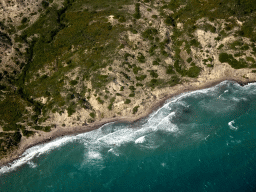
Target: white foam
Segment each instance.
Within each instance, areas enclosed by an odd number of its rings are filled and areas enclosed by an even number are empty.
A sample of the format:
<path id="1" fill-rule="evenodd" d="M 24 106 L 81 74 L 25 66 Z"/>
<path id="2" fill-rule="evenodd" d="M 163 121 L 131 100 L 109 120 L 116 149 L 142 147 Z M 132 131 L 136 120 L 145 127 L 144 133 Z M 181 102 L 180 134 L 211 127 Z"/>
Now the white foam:
<path id="1" fill-rule="evenodd" d="M 37 166 L 38 165 L 32 162 L 33 161 L 28 161 L 27 164 L 32 168 L 36 168 Z"/>
<path id="2" fill-rule="evenodd" d="M 131 129 L 123 129 L 119 130 L 115 132 L 109 134 L 102 137 L 97 140 L 98 141 L 102 143 L 104 143 L 108 145 L 120 145 L 127 142 L 132 141 L 134 140 L 134 136 L 133 135 L 134 131 Z"/>
<path id="3" fill-rule="evenodd" d="M 175 116 L 175 112 L 170 113 L 167 117 L 166 117 L 161 120 L 157 127 L 158 130 L 160 130 L 168 132 L 177 132 L 179 130 L 177 126 L 169 121 Z"/>
<path id="4" fill-rule="evenodd" d="M 102 157 L 100 153 L 96 151 L 89 151 L 87 154 L 87 158 L 90 159 L 102 159 Z"/>
<path id="5" fill-rule="evenodd" d="M 238 128 L 232 125 L 235 123 L 234 120 L 230 121 L 228 124 L 230 129 L 235 130 L 239 129 Z"/>
<path id="6" fill-rule="evenodd" d="M 146 141 L 145 136 L 143 136 L 139 138 L 135 141 L 136 144 L 140 143 L 144 143 Z"/>
<path id="7" fill-rule="evenodd" d="M 7 165 L 0 168 L 0 174 L 6 173 L 16 169 L 16 168 L 21 166 L 25 164 L 26 163 L 30 162 L 29 164 L 31 165 L 31 163 L 30 161 L 35 157 L 37 157 L 49 151 L 59 147 L 75 139 L 75 136 L 66 136 L 68 137 L 63 137 L 55 140 L 51 142 L 35 146 L 28 149 L 20 156 L 20 158 Z"/>
<path id="8" fill-rule="evenodd" d="M 110 152 L 117 156 L 119 156 L 119 153 L 118 153 L 112 148 L 107 151 Z"/>

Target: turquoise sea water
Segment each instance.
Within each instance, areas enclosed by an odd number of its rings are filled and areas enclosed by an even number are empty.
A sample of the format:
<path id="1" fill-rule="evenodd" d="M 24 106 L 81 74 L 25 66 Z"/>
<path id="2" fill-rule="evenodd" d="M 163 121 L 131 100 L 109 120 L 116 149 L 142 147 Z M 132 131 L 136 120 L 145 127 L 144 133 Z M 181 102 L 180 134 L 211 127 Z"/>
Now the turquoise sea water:
<path id="1" fill-rule="evenodd" d="M 255 191 L 256 183 L 256 82 L 242 87 L 233 81 L 225 81 L 211 88 L 183 94 L 169 100 L 158 110 L 154 112 L 148 117 L 138 122 L 130 124 L 120 123 L 110 123 L 96 130 L 75 136 L 66 136 L 45 144 L 33 147 L 27 150 L 20 159 L 5 167 L 0 167 L 0 191 L 77 191 L 113 191 L 117 192 L 132 191 L 193 191 L 197 192 L 206 191 Z"/>

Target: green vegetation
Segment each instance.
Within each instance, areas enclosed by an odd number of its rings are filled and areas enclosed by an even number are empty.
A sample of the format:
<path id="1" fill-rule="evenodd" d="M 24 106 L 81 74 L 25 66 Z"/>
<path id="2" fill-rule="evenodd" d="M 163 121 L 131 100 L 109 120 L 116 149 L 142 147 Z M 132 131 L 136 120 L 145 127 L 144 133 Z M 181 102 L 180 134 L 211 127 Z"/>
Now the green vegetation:
<path id="1" fill-rule="evenodd" d="M 180 83 L 180 79 L 177 75 L 173 75 L 175 76 L 172 76 L 171 80 L 168 81 L 170 82 L 168 82 L 170 86 L 175 86 L 175 85 Z"/>
<path id="2" fill-rule="evenodd" d="M 146 75 L 139 75 L 141 76 L 136 76 L 136 80 L 141 81 L 142 81 L 148 76 Z"/>
<path id="3" fill-rule="evenodd" d="M 128 104 L 132 102 L 131 101 L 130 99 L 126 99 L 124 103 L 124 104 Z"/>
<path id="4" fill-rule="evenodd" d="M 202 63 L 208 67 L 213 67 L 213 59 L 210 50 L 203 50 L 194 32 L 198 29 L 219 34 L 214 40 L 219 41 L 229 35 L 234 36 L 237 40 L 224 47 L 234 50 L 234 55 L 220 52 L 219 61 L 223 63 L 227 63 L 236 69 L 247 67 L 256 68 L 255 56 L 256 50 L 255 44 L 256 40 L 256 3 L 252 0 L 213 0 L 203 1 L 193 0 L 187 1 L 183 0 L 161 1 L 159 7 L 155 1 L 145 0 L 141 1 L 123 0 L 65 0 L 54 5 L 53 0 L 43 0 L 40 6 L 44 9 L 39 10 L 40 14 L 37 20 L 32 22 L 28 16 L 20 15 L 21 25 L 16 25 L 0 21 L 0 34 L 2 41 L 14 48 L 14 53 L 11 58 L 16 66 L 8 65 L 0 74 L 0 124 L 4 132 L 11 131 L 13 133 L 0 133 L 0 155 L 5 154 L 9 148 L 18 144 L 21 138 L 21 133 L 26 137 L 33 135 L 37 130 L 50 131 L 52 126 L 41 126 L 54 113 L 62 114 L 67 110 L 68 116 L 72 116 L 78 109 L 85 108 L 90 114 L 88 123 L 93 122 L 96 117 L 95 111 L 88 100 L 94 95 L 98 103 L 105 107 L 104 103 L 108 103 L 108 109 L 112 110 L 116 96 L 120 99 L 127 96 L 128 87 L 130 91 L 129 97 L 135 97 L 135 90 L 140 91 L 168 86 L 174 86 L 182 82 L 182 77 L 197 78 L 202 70 L 195 64 L 201 58 L 193 54 L 195 50 L 203 52 L 204 59 Z M 133 37 L 142 36 L 144 42 L 131 40 L 130 32 L 128 36 L 127 31 L 134 33 Z M 161 18 L 164 22 L 162 26 L 167 25 L 168 30 L 163 34 L 159 27 Z M 134 5 L 135 9 L 133 13 L 127 10 L 126 5 Z M 109 87 L 113 82 L 121 88 L 117 90 Z M 175 61 L 173 65 L 166 64 L 167 57 Z M 220 44 L 217 49 L 222 51 L 225 44 Z M 114 25 L 110 19 L 109 15 L 114 15 Z M 134 114 L 138 111 L 139 105 L 132 110 Z M 4 66 L 6 60 L 1 58 L 0 63 Z M 236 18 L 244 24 L 240 26 L 236 22 Z M 126 99 L 124 104 L 130 104 L 132 100 Z M 167 75 L 160 77 L 164 68 Z M 185 50 L 189 56 L 182 56 Z M 225 28 L 220 28 L 222 20 Z M 177 27 L 177 23 L 182 23 L 182 27 Z M 251 42 L 248 41 L 241 37 L 247 37 Z M 46 102 L 42 103 L 39 98 Z M 36 12 L 29 15 L 36 15 Z M 141 12 L 142 7 L 145 12 Z M 147 17 L 152 15 L 152 19 Z M 208 44 L 209 49 L 212 44 Z M 116 66 L 116 61 L 120 62 Z"/>
<path id="5" fill-rule="evenodd" d="M 129 97 L 135 97 L 135 93 L 133 92 L 129 94 Z"/>
<path id="6" fill-rule="evenodd" d="M 156 87 L 163 87 L 164 83 L 164 80 L 162 79 L 151 79 L 151 81 L 147 83 L 147 87 L 148 86 L 154 89 Z"/>
<path id="7" fill-rule="evenodd" d="M 225 46 L 223 45 L 222 43 L 217 49 L 219 50 Z"/>
<path id="8" fill-rule="evenodd" d="M 132 16 L 136 19 L 140 19 L 141 18 L 140 9 L 140 3 L 136 3 L 135 6 L 135 14 Z"/>
<path id="9" fill-rule="evenodd" d="M 145 63 L 146 61 L 146 60 L 145 56 L 141 53 L 139 51 L 137 58 L 137 60 L 141 63 Z"/>
<path id="10" fill-rule="evenodd" d="M 134 74 L 139 74 L 137 73 L 143 69 L 141 67 L 137 67 L 134 63 L 133 65 L 133 70 Z"/>
<path id="11" fill-rule="evenodd" d="M 94 119 L 96 116 L 96 115 L 97 114 L 93 113 L 88 114 Z"/>
<path id="12" fill-rule="evenodd" d="M 102 98 L 98 97 L 97 96 L 97 100 L 100 104 L 104 104 L 104 101 L 100 99 Z"/>
<path id="13" fill-rule="evenodd" d="M 192 66 L 194 67 L 190 67 L 188 71 L 186 73 L 188 74 L 185 74 L 189 77 L 195 78 L 198 77 L 201 71 L 201 68 L 197 66 Z"/>
<path id="14" fill-rule="evenodd" d="M 113 106 L 113 104 L 116 98 L 114 97 L 110 99 L 110 103 L 108 107 L 109 110 L 112 110 Z"/>
<path id="15" fill-rule="evenodd" d="M 154 40 L 155 37 L 158 33 L 157 29 L 153 28 L 149 28 L 147 29 L 142 33 L 142 37 L 146 39 L 153 40 Z"/>
<path id="16" fill-rule="evenodd" d="M 68 108 L 67 107 L 68 115 L 69 116 L 70 116 L 74 113 L 76 112 L 76 106 L 75 102 L 71 102 Z"/>
<path id="17" fill-rule="evenodd" d="M 243 68 L 247 67 L 246 61 L 245 63 L 243 60 L 240 59 L 238 62 L 231 54 L 224 53 L 220 53 L 219 56 L 219 61 L 222 63 L 226 62 L 227 63 L 230 65 L 231 65 L 232 68 L 237 69 Z"/>
<path id="18" fill-rule="evenodd" d="M 157 78 L 158 77 L 158 73 L 157 75 L 156 71 L 152 70 L 148 71 L 150 72 L 150 76 L 153 78 Z"/>
<path id="19" fill-rule="evenodd" d="M 192 60 L 192 59 L 191 57 L 186 60 L 189 64 Z"/>
<path id="20" fill-rule="evenodd" d="M 138 111 L 139 106 L 135 106 L 133 109 L 133 114 L 137 113 Z"/>
<path id="21" fill-rule="evenodd" d="M 173 68 L 173 66 L 169 65 L 168 65 L 166 69 L 166 74 L 175 74 L 175 72 Z"/>

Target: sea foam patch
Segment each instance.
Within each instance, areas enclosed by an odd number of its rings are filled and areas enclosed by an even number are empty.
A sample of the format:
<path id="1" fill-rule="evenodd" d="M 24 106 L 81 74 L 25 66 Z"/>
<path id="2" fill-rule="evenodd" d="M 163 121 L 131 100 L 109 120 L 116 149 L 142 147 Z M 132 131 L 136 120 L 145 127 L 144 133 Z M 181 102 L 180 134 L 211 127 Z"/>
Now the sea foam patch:
<path id="1" fill-rule="evenodd" d="M 145 136 L 143 136 L 139 138 L 135 141 L 135 144 L 142 143 L 144 143 L 146 141 Z"/>
<path id="2" fill-rule="evenodd" d="M 238 128 L 233 125 L 235 123 L 233 119 L 232 121 L 229 122 L 228 125 L 231 130 L 237 130 Z"/>

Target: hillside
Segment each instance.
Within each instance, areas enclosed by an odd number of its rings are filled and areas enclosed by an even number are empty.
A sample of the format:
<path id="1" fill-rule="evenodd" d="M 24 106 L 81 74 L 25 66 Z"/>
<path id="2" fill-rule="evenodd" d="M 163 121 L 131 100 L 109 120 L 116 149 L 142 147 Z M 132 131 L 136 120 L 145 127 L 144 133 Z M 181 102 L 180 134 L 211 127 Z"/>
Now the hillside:
<path id="1" fill-rule="evenodd" d="M 166 1 L 154 0 L 135 1 L 131 0 L 87 0 L 13 1 L 0 0 L 0 146 L 0 158 L 4 159 L 17 150 L 22 142 L 39 138 L 45 134 L 78 127 L 82 130 L 102 120 L 121 117 L 132 117 L 136 118 L 144 115 L 152 106 L 155 102 L 186 89 L 197 89 L 208 83 L 225 79 L 232 79 L 243 82 L 256 81 L 256 2 L 252 0 L 170 0 Z"/>

